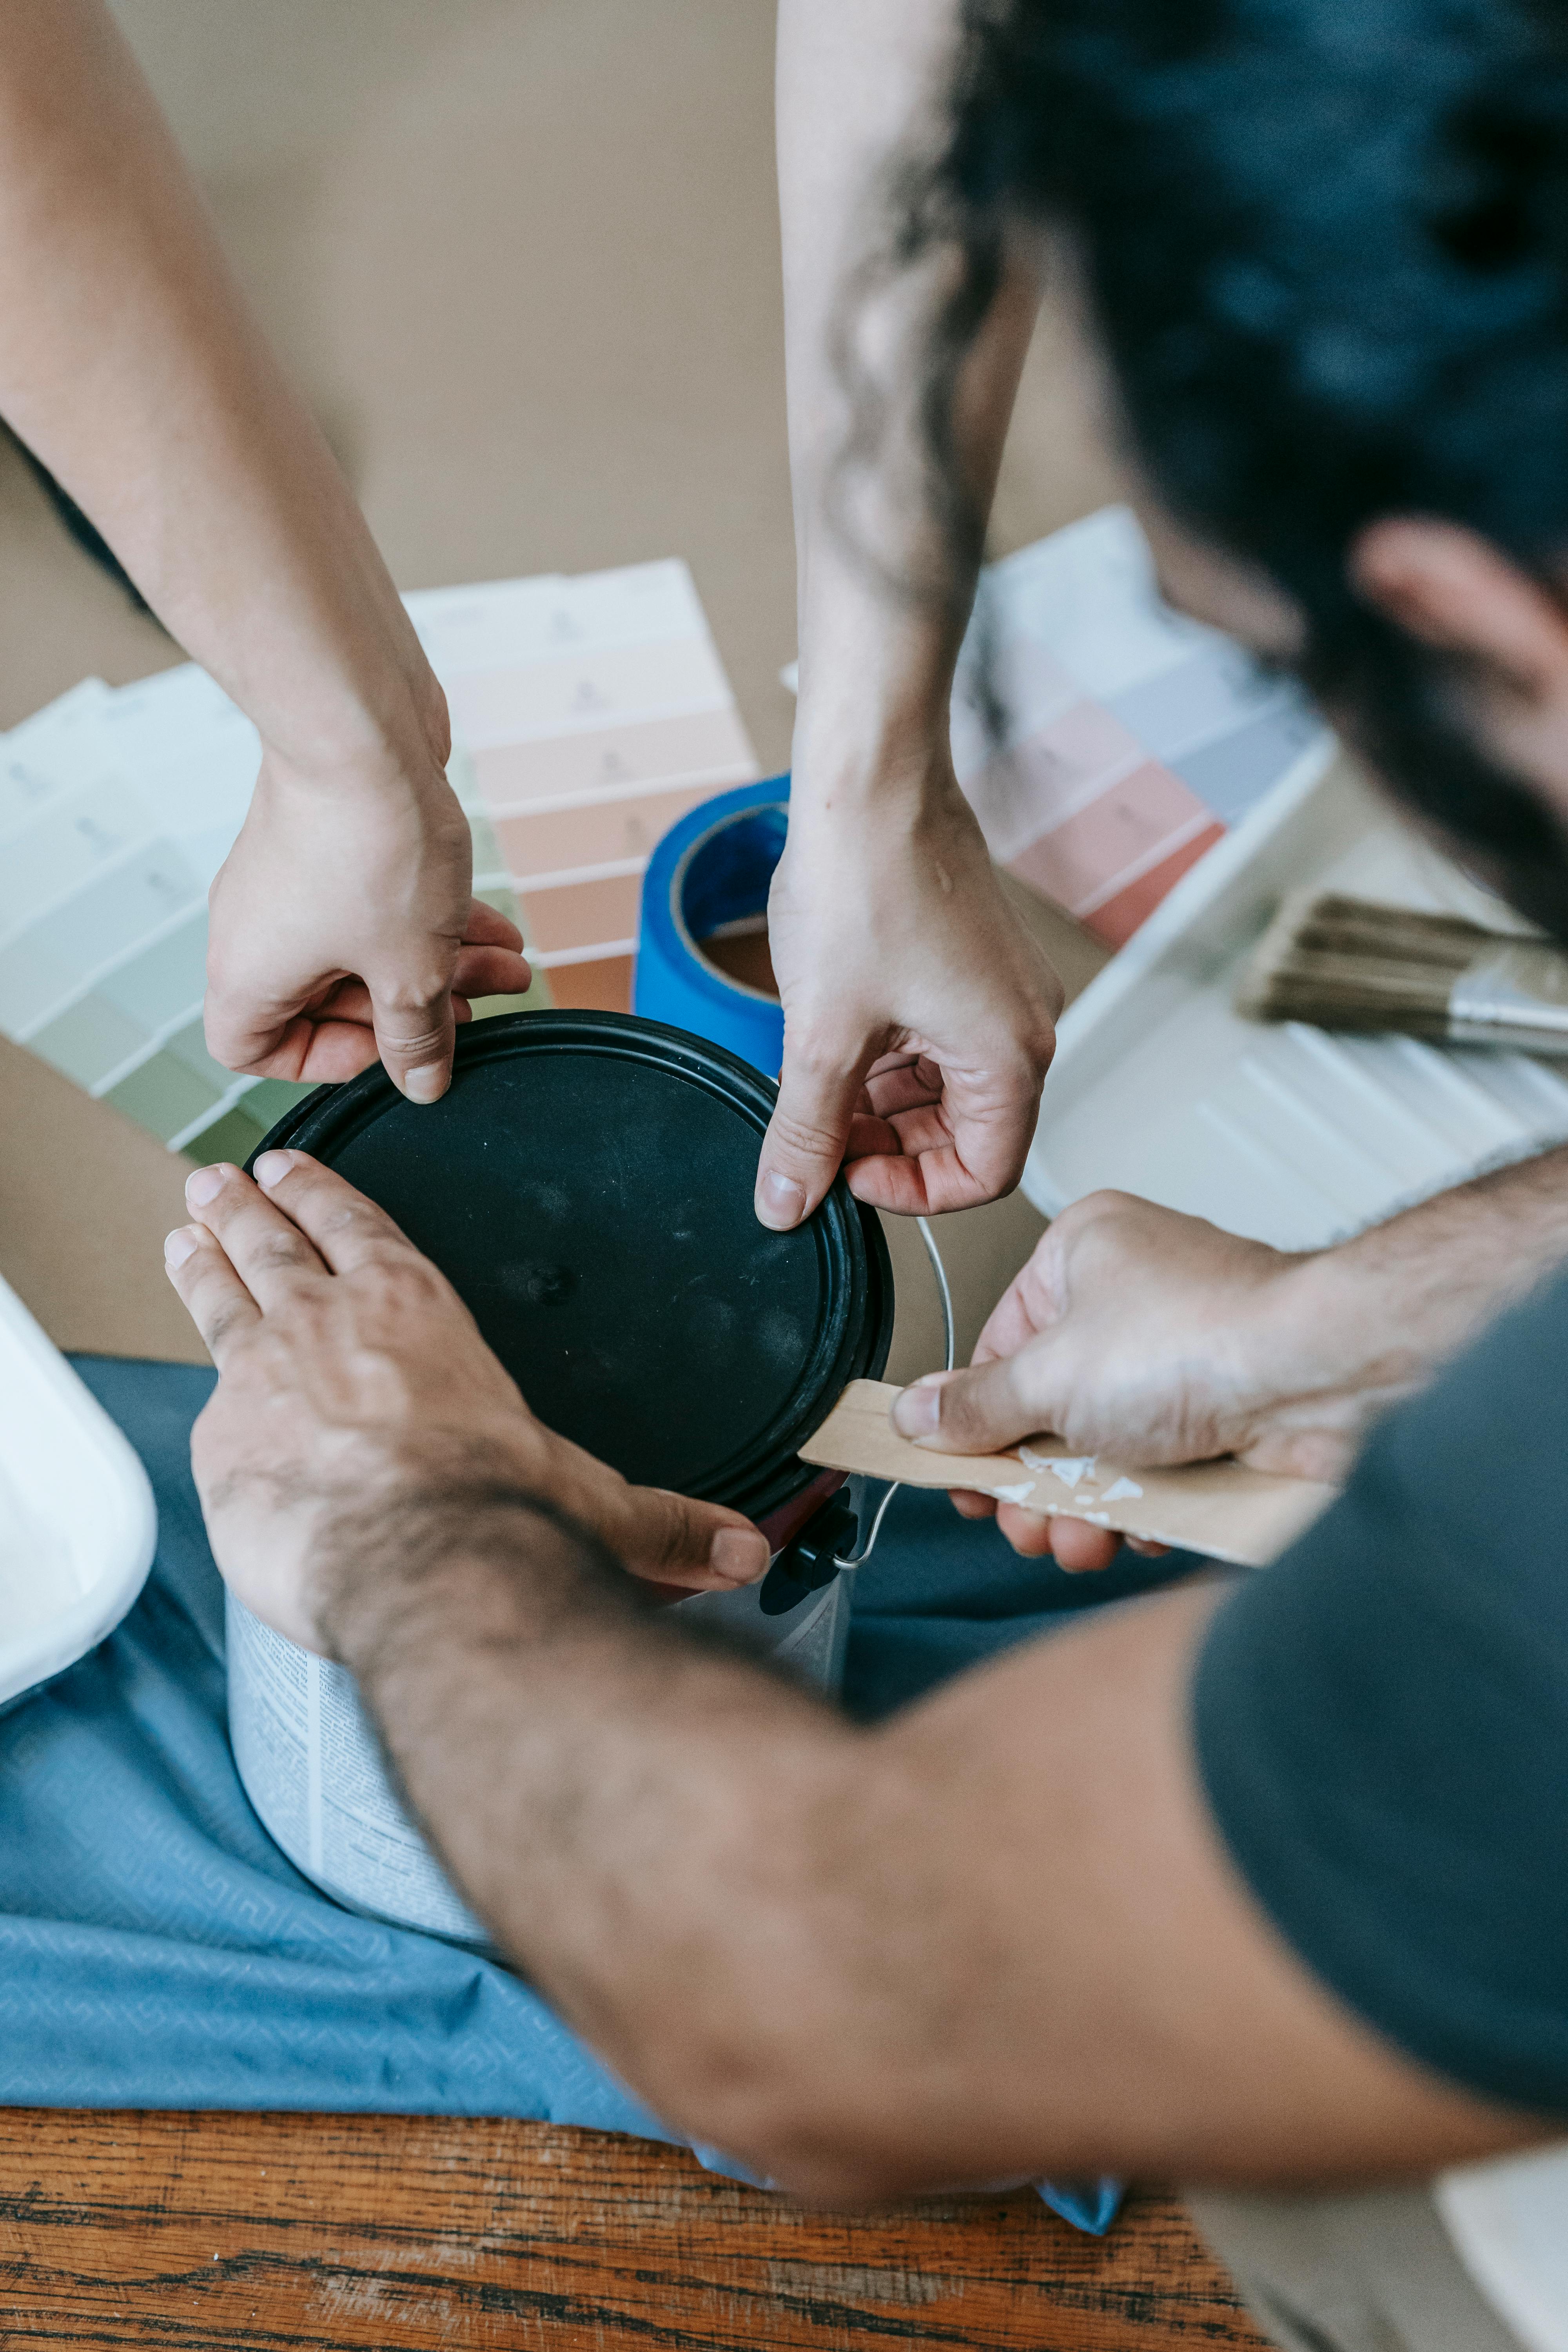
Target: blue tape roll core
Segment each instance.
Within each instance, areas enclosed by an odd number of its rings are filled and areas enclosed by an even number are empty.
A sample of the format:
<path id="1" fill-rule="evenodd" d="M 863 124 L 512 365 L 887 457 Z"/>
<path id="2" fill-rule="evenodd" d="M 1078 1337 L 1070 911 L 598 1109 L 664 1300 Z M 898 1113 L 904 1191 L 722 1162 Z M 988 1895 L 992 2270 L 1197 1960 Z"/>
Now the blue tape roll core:
<path id="1" fill-rule="evenodd" d="M 659 842 L 645 871 L 632 1003 L 637 1013 L 696 1034 L 741 1056 L 769 1076 L 776 1078 L 783 1056 L 784 1015 L 777 999 L 730 977 L 706 960 L 698 942 L 730 925 L 745 922 L 765 912 L 769 886 L 785 839 L 790 778 L 785 774 L 715 796 L 682 818 Z"/>

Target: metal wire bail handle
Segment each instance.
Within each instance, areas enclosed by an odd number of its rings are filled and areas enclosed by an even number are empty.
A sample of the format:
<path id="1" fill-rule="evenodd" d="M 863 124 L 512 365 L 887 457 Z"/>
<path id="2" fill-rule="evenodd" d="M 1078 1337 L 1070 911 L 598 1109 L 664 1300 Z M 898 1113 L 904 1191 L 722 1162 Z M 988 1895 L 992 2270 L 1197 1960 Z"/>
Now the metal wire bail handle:
<path id="1" fill-rule="evenodd" d="M 951 1291 L 945 1268 L 928 1219 L 922 1215 L 915 1220 L 938 1286 L 943 1323 L 945 1370 L 954 1370 L 955 1346 L 955 1324 Z M 868 1560 L 875 1549 L 886 1513 L 901 1482 L 889 1483 L 875 1513 L 865 1545 L 855 1558 L 836 1557 L 834 1564 L 838 1569 L 857 1569 Z"/>

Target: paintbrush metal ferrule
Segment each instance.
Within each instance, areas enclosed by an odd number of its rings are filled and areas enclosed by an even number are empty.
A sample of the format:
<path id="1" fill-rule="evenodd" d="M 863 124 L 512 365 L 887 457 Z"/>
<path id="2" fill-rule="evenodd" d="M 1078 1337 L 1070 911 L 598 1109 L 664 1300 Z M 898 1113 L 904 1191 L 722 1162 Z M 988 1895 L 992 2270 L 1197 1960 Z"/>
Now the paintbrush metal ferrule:
<path id="1" fill-rule="evenodd" d="M 1508 1026 L 1561 1034 L 1568 1051 L 1568 959 L 1542 942 L 1523 941 L 1501 946 L 1461 972 L 1450 987 L 1447 1008 L 1450 1024 L 1456 1028 Z"/>

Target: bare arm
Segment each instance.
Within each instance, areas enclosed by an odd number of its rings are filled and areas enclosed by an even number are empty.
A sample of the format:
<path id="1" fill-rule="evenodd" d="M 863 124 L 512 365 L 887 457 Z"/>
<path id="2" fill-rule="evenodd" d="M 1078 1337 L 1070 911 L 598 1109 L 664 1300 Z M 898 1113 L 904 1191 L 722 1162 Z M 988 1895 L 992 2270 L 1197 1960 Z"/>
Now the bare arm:
<path id="1" fill-rule="evenodd" d="M 1257 1467 L 1339 1482 L 1378 1415 L 1426 1384 L 1501 1311 L 1568 1257 L 1568 1149 L 1559 1149 L 1450 1190 L 1330 1250 L 1288 1255 L 1126 1194 L 1100 1192 L 1073 1204 L 1051 1225 L 985 1325 L 970 1371 L 930 1378 L 900 1399 L 894 1415 L 904 1433 L 941 1449 L 984 1451 L 1048 1428 L 1083 1453 L 1101 1451 L 1152 1465 L 1236 1454 Z M 1056 1550 L 1065 1566 L 1105 1566 L 1116 1542 L 1088 1528 L 1003 1507 L 1000 1524 L 1021 1551 Z M 994 1506 L 978 1496 L 964 1499 L 968 1514 L 989 1516 Z"/>
<path id="2" fill-rule="evenodd" d="M 1009 1189 L 1022 1169 L 1061 992 L 997 888 L 975 823 L 952 778 L 947 716 L 954 664 L 974 585 L 972 551 L 950 548 L 928 509 L 921 408 L 931 331 L 952 279 L 947 247 L 887 279 L 874 267 L 891 232 L 885 186 L 899 158 L 928 151 L 940 131 L 942 87 L 955 53 L 959 11 L 953 0 L 784 0 L 779 12 L 778 128 L 791 455 L 797 537 L 800 677 L 789 846 L 775 884 L 769 919 L 787 1025 L 780 1104 L 761 1159 L 757 1204 L 766 1222 L 788 1225 L 822 1196 L 847 1144 L 855 1191 L 900 1211 L 955 1207 Z M 1011 268 L 967 360 L 956 422 L 961 460 L 979 512 L 988 511 L 1038 291 L 1022 264 Z M 839 342 L 843 335 L 889 400 L 870 446 L 847 467 L 841 462 L 858 421 Z"/>
<path id="3" fill-rule="evenodd" d="M 217 1356 L 221 1386 L 198 1425 L 194 1458 L 217 1559 L 241 1597 L 294 1632 L 301 1621 L 357 1675 L 412 1800 L 464 1891 L 531 1979 L 665 2118 L 804 2191 L 841 2199 L 1050 2168 L 1266 2181 L 1416 2169 L 1542 2136 L 1406 2062 L 1317 1986 L 1264 1921 L 1219 1847 L 1196 1780 L 1186 1723 L 1191 1657 L 1218 1593 L 1188 1588 L 1016 1654 L 872 1733 L 654 1612 L 607 1552 L 561 1515 L 545 1437 L 477 1410 L 494 1381 L 463 1310 L 442 1317 L 430 1273 L 384 1217 L 301 1154 L 266 1167 L 270 1200 L 229 1171 L 181 1235 L 174 1280 Z M 626 1493 L 603 1507 L 580 1456 L 566 1465 L 575 1514 L 613 1528 Z"/>
<path id="4" fill-rule="evenodd" d="M 265 755 L 253 813 L 215 891 L 209 1033 L 215 1051 L 232 1066 L 340 1077 L 375 1057 L 363 988 L 324 996 L 347 973 L 368 984 L 377 1038 L 399 1080 L 429 1091 L 451 1058 L 451 989 L 522 985 L 515 932 L 471 902 L 468 829 L 442 773 L 450 747 L 445 703 L 369 533 L 314 422 L 283 376 L 230 278 L 209 220 L 130 52 L 100 0 L 0 1 L 0 409 L 97 524 L 160 617 L 258 726 Z"/>

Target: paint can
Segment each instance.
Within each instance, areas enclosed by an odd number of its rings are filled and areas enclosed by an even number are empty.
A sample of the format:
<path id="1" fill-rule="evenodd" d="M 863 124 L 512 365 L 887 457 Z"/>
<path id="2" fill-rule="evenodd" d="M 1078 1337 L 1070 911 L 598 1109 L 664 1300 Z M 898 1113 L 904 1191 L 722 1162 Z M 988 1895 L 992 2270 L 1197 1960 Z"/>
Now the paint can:
<path id="1" fill-rule="evenodd" d="M 710 1040 L 776 1078 L 783 1056 L 784 1018 L 767 955 L 766 908 L 771 879 L 785 843 L 790 780 L 787 774 L 718 794 L 684 816 L 660 841 L 649 860 L 643 888 L 633 998 L 636 1012 Z"/>
<path id="2" fill-rule="evenodd" d="M 733 1505 L 769 1533 L 774 1561 L 761 1586 L 675 1604 L 692 1622 L 713 1622 L 821 1689 L 837 1686 L 848 1616 L 837 1559 L 854 1551 L 856 1530 L 839 1475 L 805 1466 L 795 1453 L 848 1380 L 881 1371 L 892 1336 L 892 1275 L 879 1222 L 838 1181 L 821 1210 L 792 1234 L 768 1234 L 751 1210 L 756 1155 L 774 1095 L 766 1078 L 722 1046 L 637 1015 L 563 1012 L 505 1015 L 460 1031 L 451 1091 L 435 1107 L 409 1106 L 378 1067 L 297 1105 L 258 1149 L 294 1146 L 320 1157 L 387 1209 L 413 1242 L 446 1271 L 540 1418 L 637 1481 Z M 350 1675 L 268 1630 L 230 1597 L 228 1607 L 229 1722 L 239 1775 L 263 1823 L 298 1868 L 350 1907 L 464 1940 L 485 1939 L 399 1802 Z"/>

